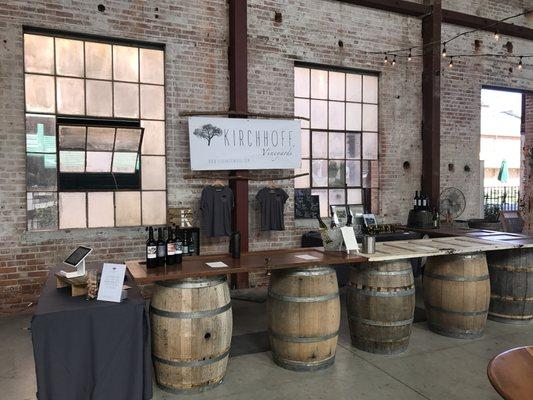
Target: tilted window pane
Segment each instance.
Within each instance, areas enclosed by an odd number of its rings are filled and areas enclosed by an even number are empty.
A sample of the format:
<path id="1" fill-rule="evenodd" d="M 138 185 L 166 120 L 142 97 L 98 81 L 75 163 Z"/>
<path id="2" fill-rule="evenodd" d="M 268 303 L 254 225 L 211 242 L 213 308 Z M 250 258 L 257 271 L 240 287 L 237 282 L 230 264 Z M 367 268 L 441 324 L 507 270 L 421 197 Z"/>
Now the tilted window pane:
<path id="1" fill-rule="evenodd" d="M 142 154 L 159 155 L 165 155 L 165 121 L 150 121 L 142 120 L 141 125 L 144 129 L 142 143 Z"/>
<path id="2" fill-rule="evenodd" d="M 55 117 L 50 115 L 26 114 L 26 151 L 29 153 L 53 153 L 55 156 L 56 148 L 56 132 Z"/>
<path id="3" fill-rule="evenodd" d="M 57 106 L 59 114 L 84 115 L 85 113 L 85 94 L 84 81 L 83 79 L 67 78 L 56 78 L 57 86 Z"/>
<path id="4" fill-rule="evenodd" d="M 336 100 L 345 101 L 345 73 L 339 72 L 329 72 L 329 100 Z"/>
<path id="5" fill-rule="evenodd" d="M 309 158 L 310 156 L 310 132 L 307 130 L 301 130 L 301 157 L 304 158 Z"/>
<path id="6" fill-rule="evenodd" d="M 362 193 L 361 189 L 348 189 L 348 195 L 347 204 L 361 204 L 363 203 L 362 198 Z"/>
<path id="7" fill-rule="evenodd" d="M 320 131 L 312 131 L 312 158 L 327 158 L 328 154 L 328 133 Z"/>
<path id="8" fill-rule="evenodd" d="M 29 72 L 49 74 L 54 74 L 54 38 L 40 35 L 24 34 L 24 58 L 25 72 Z"/>
<path id="9" fill-rule="evenodd" d="M 362 130 L 367 131 L 378 132 L 378 105 L 363 104 L 363 125 Z"/>
<path id="10" fill-rule="evenodd" d="M 162 191 L 142 191 L 142 221 L 143 225 L 161 225 L 166 223 L 166 192 Z"/>
<path id="11" fill-rule="evenodd" d="M 114 82 L 114 116 L 116 117 L 139 118 L 139 86 L 136 84 Z"/>
<path id="12" fill-rule="evenodd" d="M 336 161 L 330 160 L 328 164 L 328 183 L 330 187 L 345 187 L 346 182 L 345 177 L 345 161 Z"/>
<path id="13" fill-rule="evenodd" d="M 97 152 L 87 151 L 87 161 L 86 172 L 93 172 L 97 173 L 110 172 L 111 168 L 112 152 Z"/>
<path id="14" fill-rule="evenodd" d="M 83 42 L 78 40 L 65 39 L 61 38 L 55 38 L 56 62 L 56 74 L 60 75 L 80 77 L 84 77 L 84 51 Z"/>
<path id="15" fill-rule="evenodd" d="M 138 63 L 138 48 L 134 47 L 120 46 L 113 45 L 113 64 L 114 80 L 137 82 L 139 78 Z"/>
<path id="16" fill-rule="evenodd" d="M 115 152 L 113 156 L 112 172 L 119 173 L 134 173 L 137 168 L 137 159 L 138 153 L 119 152 Z"/>
<path id="17" fill-rule="evenodd" d="M 308 175 L 300 177 L 294 179 L 294 187 L 297 188 L 309 188 L 310 186 L 310 179 L 309 175 Z M 306 159 L 302 159 L 304 160 L 301 160 L 301 164 L 300 168 L 294 170 L 295 174 L 296 175 L 306 173 L 308 174 L 310 172 L 310 168 L 309 167 L 310 161 Z"/>
<path id="18" fill-rule="evenodd" d="M 60 229 L 77 228 L 85 228 L 87 224 L 86 217 L 86 193 L 77 193 L 59 192 L 59 225 Z"/>
<path id="19" fill-rule="evenodd" d="M 346 180 L 347 186 L 354 187 L 361 187 L 361 162 L 357 161 L 347 160 L 346 163 Z"/>
<path id="20" fill-rule="evenodd" d="M 115 147 L 115 151 L 138 151 L 140 145 L 141 133 L 141 129 L 133 129 L 117 128 L 116 133 Z"/>
<path id="21" fill-rule="evenodd" d="M 70 173 L 75 172 L 85 172 L 85 151 L 59 151 L 60 163 L 60 172 Z"/>
<path id="22" fill-rule="evenodd" d="M 363 132 L 363 159 L 373 160 L 378 158 L 378 134 L 371 132 Z"/>
<path id="23" fill-rule="evenodd" d="M 354 131 L 360 131 L 362 126 L 362 108 L 360 103 L 346 103 L 346 129 Z"/>
<path id="24" fill-rule="evenodd" d="M 26 111 L 34 112 L 55 113 L 55 95 L 54 78 L 51 76 L 47 76 L 26 74 L 25 79 L 25 99 Z"/>
<path id="25" fill-rule="evenodd" d="M 345 194 L 345 190 L 343 189 L 331 189 L 333 190 L 329 190 L 329 201 L 330 205 L 341 205 L 346 204 Z"/>
<path id="26" fill-rule="evenodd" d="M 371 103 L 378 104 L 378 77 L 374 76 L 365 75 L 363 78 L 363 102 L 367 103 Z"/>
<path id="27" fill-rule="evenodd" d="M 141 174 L 142 184 L 142 190 L 166 190 L 166 173 L 165 156 L 143 156 L 141 164 L 142 164 Z"/>
<path id="28" fill-rule="evenodd" d="M 362 170 L 363 182 L 363 188 L 378 188 L 379 184 L 379 176 L 378 161 L 363 161 L 362 165 L 363 171 Z"/>
<path id="29" fill-rule="evenodd" d="M 334 130 L 345 130 L 345 102 L 336 102 L 330 101 L 328 106 L 329 110 L 328 109 L 329 115 L 329 129 Z"/>
<path id="30" fill-rule="evenodd" d="M 86 80 L 86 93 L 87 115 L 94 116 L 111 117 L 113 113 L 112 90 L 112 83 L 110 82 L 93 80 Z"/>
<path id="31" fill-rule="evenodd" d="M 163 84 L 164 82 L 164 52 L 159 50 L 147 49 L 140 49 L 140 80 L 142 83 Z"/>
<path id="32" fill-rule="evenodd" d="M 309 97 L 310 93 L 310 70 L 307 68 L 302 68 L 298 67 L 294 69 L 294 96 L 299 97 Z"/>
<path id="33" fill-rule="evenodd" d="M 357 133 L 346 133 L 346 157 L 349 159 L 361 159 L 361 134 Z"/>
<path id="34" fill-rule="evenodd" d="M 327 99 L 328 89 L 328 73 L 327 71 L 311 69 L 311 97 L 318 99 Z"/>
<path id="35" fill-rule="evenodd" d="M 329 210 L 328 191 L 325 189 L 313 189 L 311 192 L 312 195 L 315 195 L 319 196 L 320 216 L 323 217 L 328 217 L 329 215 Z"/>
<path id="36" fill-rule="evenodd" d="M 362 76 L 359 74 L 347 74 L 346 79 L 346 100 L 354 102 L 362 102 Z"/>
<path id="37" fill-rule="evenodd" d="M 110 80 L 112 76 L 112 46 L 107 44 L 91 42 L 85 42 L 85 52 L 86 74 L 87 78 L 105 79 Z"/>
<path id="38" fill-rule="evenodd" d="M 336 159 L 340 159 L 344 158 L 345 152 L 345 132 L 329 132 L 329 158 Z"/>
<path id="39" fill-rule="evenodd" d="M 60 149 L 80 150 L 84 150 L 86 147 L 86 127 L 82 126 L 73 126 L 59 125 L 59 145 Z"/>
<path id="40" fill-rule="evenodd" d="M 140 192 L 119 191 L 115 193 L 116 221 L 116 226 L 136 226 L 141 224 L 141 196 Z"/>
<path id="41" fill-rule="evenodd" d="M 114 201 L 113 192 L 92 192 L 88 194 L 88 227 L 114 227 Z"/>
<path id="42" fill-rule="evenodd" d="M 115 128 L 89 127 L 87 129 L 87 150 L 97 150 L 112 151 L 113 149 L 115 132 Z"/>
<path id="43" fill-rule="evenodd" d="M 28 230 L 56 230 L 58 226 L 57 197 L 57 193 L 53 192 L 27 192 L 27 224 Z"/>
<path id="44" fill-rule="evenodd" d="M 328 183 L 328 160 L 312 160 L 312 183 L 313 187 L 327 187 Z"/>
<path id="45" fill-rule="evenodd" d="M 37 190 L 52 191 L 57 189 L 57 169 L 56 154 L 45 154 L 29 153 L 26 155 L 27 169 L 27 190 Z"/>
<path id="46" fill-rule="evenodd" d="M 147 119 L 151 119 L 164 120 L 164 109 L 165 105 L 164 94 L 164 86 L 145 85 L 141 85 L 140 89 L 141 105 L 141 118 Z"/>

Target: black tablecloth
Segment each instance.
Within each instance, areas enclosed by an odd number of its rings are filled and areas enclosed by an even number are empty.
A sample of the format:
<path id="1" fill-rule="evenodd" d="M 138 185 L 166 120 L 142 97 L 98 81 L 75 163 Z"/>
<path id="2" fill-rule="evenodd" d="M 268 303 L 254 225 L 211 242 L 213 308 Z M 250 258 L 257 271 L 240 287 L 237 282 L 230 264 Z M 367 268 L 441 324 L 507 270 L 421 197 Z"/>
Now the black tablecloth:
<path id="1" fill-rule="evenodd" d="M 85 296 L 71 297 L 67 289 L 56 289 L 54 273 L 62 268 L 58 267 L 51 271 L 40 297 L 39 302 L 32 320 L 32 335 L 38 391 L 37 396 L 39 400 L 144 400 L 152 398 L 152 374 L 149 319 L 140 292 L 130 279 L 125 283 L 133 287 L 128 290 L 128 299 L 121 303 L 117 303 L 85 300 Z M 91 264 L 89 268 L 98 267 Z"/>

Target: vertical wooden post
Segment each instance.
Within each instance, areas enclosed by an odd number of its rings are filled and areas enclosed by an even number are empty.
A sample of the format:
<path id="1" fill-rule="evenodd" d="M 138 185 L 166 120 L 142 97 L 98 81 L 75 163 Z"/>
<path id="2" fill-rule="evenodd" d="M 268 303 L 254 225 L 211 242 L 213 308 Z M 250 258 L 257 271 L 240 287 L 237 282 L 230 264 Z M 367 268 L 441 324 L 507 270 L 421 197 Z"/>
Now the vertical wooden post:
<path id="1" fill-rule="evenodd" d="M 229 0 L 229 39 L 228 58 L 230 78 L 230 110 L 238 113 L 242 111 L 243 114 L 248 112 L 247 46 L 247 0 Z M 234 193 L 235 203 L 233 218 L 233 224 L 234 230 L 241 232 L 241 252 L 245 252 L 249 250 L 249 227 L 248 214 L 249 210 L 248 191 L 248 180 L 235 179 L 230 181 L 230 187 Z M 237 288 L 245 288 L 249 286 L 248 277 L 247 273 L 236 274 L 235 280 Z M 231 175 L 247 176 L 249 171 L 232 171 Z"/>
<path id="2" fill-rule="evenodd" d="M 441 47 L 442 7 L 441 0 L 425 0 L 425 4 L 431 5 L 432 10 L 431 14 L 424 17 L 422 21 L 422 30 L 424 49 L 422 83 L 423 106 L 422 111 L 423 118 L 422 125 L 423 154 L 422 167 L 422 190 L 427 193 L 433 206 L 438 208 L 438 203 L 440 191 L 440 92 L 441 70 Z"/>

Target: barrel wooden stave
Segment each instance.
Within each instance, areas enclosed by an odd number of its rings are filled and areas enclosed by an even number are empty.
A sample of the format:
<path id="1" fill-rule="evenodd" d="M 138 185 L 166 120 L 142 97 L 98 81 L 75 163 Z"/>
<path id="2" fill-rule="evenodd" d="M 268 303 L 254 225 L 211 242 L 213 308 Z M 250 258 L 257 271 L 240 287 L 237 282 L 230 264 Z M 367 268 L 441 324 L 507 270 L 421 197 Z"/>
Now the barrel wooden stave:
<path id="1" fill-rule="evenodd" d="M 274 362 L 279 365 L 290 370 L 307 371 L 325 368 L 333 364 L 334 360 L 340 323 L 340 304 L 338 294 L 338 287 L 335 270 L 327 267 L 308 268 L 273 272 L 269 286 L 268 309 L 269 335 Z"/>
<path id="2" fill-rule="evenodd" d="M 230 346 L 232 329 L 232 316 L 229 289 L 225 278 L 212 278 L 190 279 L 174 282 L 163 282 L 157 283 L 150 307 L 152 324 L 152 351 L 157 382 L 162 389 L 174 393 L 200 392 L 213 387 L 221 383 L 225 375 Z"/>
<path id="3" fill-rule="evenodd" d="M 423 283 L 424 291 L 424 301 L 429 329 L 437 333 L 450 337 L 468 339 L 481 337 L 486 323 L 490 298 L 490 284 L 485 253 L 477 253 L 473 254 L 465 254 L 430 257 L 426 264 Z"/>
<path id="4" fill-rule="evenodd" d="M 368 265 L 357 265 L 352 268 L 350 278 L 347 295 L 347 307 L 352 344 L 353 346 L 365 351 L 378 354 L 395 354 L 403 352 L 408 348 L 415 306 L 415 294 L 413 273 L 409 261 L 403 260 L 397 261 L 376 262 Z"/>

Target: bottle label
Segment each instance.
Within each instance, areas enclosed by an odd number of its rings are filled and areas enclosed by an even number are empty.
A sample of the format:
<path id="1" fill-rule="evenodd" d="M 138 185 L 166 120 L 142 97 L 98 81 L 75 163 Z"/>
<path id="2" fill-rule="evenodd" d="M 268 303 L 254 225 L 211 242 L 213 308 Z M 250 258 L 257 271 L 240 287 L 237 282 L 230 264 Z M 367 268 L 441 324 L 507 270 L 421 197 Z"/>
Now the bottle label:
<path id="1" fill-rule="evenodd" d="M 155 259 L 157 256 L 157 247 L 155 246 L 147 246 L 146 251 L 146 255 L 148 259 Z"/>
<path id="2" fill-rule="evenodd" d="M 183 247 L 181 242 L 176 242 L 175 245 L 175 254 L 182 254 L 183 252 Z"/>
<path id="3" fill-rule="evenodd" d="M 157 256 L 160 257 L 165 257 L 166 253 L 165 255 L 165 248 L 166 250 L 165 246 L 158 246 L 157 249 Z"/>
<path id="4" fill-rule="evenodd" d="M 174 243 L 168 243 L 167 246 L 167 255 L 174 255 L 176 254 L 176 250 L 175 245 Z"/>
<path id="5" fill-rule="evenodd" d="M 184 253 L 188 253 L 188 246 L 186 245 L 184 245 L 182 249 L 183 254 Z"/>

